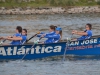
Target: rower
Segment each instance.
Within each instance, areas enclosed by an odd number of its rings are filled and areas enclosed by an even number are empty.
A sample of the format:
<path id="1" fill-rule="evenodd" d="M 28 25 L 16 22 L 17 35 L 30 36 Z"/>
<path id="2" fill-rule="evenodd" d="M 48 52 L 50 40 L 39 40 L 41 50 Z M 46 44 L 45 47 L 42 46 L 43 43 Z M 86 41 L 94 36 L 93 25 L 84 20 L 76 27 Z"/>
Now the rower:
<path id="1" fill-rule="evenodd" d="M 52 35 L 43 35 L 42 37 L 50 39 L 53 39 L 51 40 L 47 40 L 43 43 L 56 43 L 60 41 L 62 37 L 62 29 L 59 27 L 56 28 L 56 33 Z"/>
<path id="2" fill-rule="evenodd" d="M 20 40 L 20 44 L 22 45 L 26 42 L 27 38 L 27 29 L 23 29 L 22 32 L 22 34 Z"/>
<path id="3" fill-rule="evenodd" d="M 92 25 L 88 23 L 89 24 L 86 24 L 85 28 L 86 26 L 86 30 L 84 31 L 80 31 L 74 30 L 73 29 L 72 34 L 81 35 L 81 37 L 76 39 L 73 39 L 73 41 L 80 40 L 90 39 L 92 36 L 92 32 L 91 28 L 92 30 Z"/>
<path id="4" fill-rule="evenodd" d="M 51 35 L 55 34 L 55 28 L 56 30 L 57 26 L 52 25 L 50 26 L 49 27 L 49 32 L 48 33 L 40 32 L 41 33 L 36 36 L 39 37 L 43 35 Z"/>
<path id="5" fill-rule="evenodd" d="M 57 26 L 52 25 L 50 26 L 49 27 L 49 32 L 47 33 L 41 32 L 41 33 L 36 36 L 38 37 L 46 36 L 50 35 L 54 35 L 55 34 L 55 30 Z M 52 41 L 53 39 L 54 38 L 49 38 L 44 42 L 48 42 L 48 43 Z"/>
<path id="6" fill-rule="evenodd" d="M 12 45 L 19 45 L 20 44 L 20 40 L 16 40 L 15 38 L 20 38 L 21 36 L 22 31 L 22 27 L 21 26 L 17 26 L 16 28 L 16 32 L 13 36 L 3 37 L 3 39 L 9 40 L 13 41 L 9 44 Z M 6 45 L 8 45 L 7 43 Z"/>
<path id="7" fill-rule="evenodd" d="M 20 37 L 12 37 L 6 38 L 4 39 L 16 41 L 21 41 L 17 44 L 11 44 L 14 45 L 22 45 L 26 42 L 27 38 L 27 31 L 28 30 L 24 29 L 23 28 L 22 33 Z"/>

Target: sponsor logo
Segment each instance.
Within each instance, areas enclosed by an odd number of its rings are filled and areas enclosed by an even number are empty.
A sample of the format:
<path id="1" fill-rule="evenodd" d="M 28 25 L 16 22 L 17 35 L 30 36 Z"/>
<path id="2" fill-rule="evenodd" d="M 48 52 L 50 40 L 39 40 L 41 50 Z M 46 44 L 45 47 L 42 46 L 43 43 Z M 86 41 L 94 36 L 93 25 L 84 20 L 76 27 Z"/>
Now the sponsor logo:
<path id="1" fill-rule="evenodd" d="M 25 46 L 23 46 L 20 48 L 19 48 L 15 46 L 16 47 L 11 48 L 13 47 L 8 47 L 6 50 L 4 47 L 0 47 L 0 55 L 6 56 L 15 55 L 23 55 L 27 53 L 28 51 L 28 54 L 38 54 L 49 53 L 54 52 L 52 53 L 61 52 L 62 47 L 60 46 L 53 46 L 55 47 L 50 46 L 46 47 L 42 46 L 44 47 L 36 46 L 34 49 L 33 47 L 30 51 L 30 48 L 25 48 Z"/>

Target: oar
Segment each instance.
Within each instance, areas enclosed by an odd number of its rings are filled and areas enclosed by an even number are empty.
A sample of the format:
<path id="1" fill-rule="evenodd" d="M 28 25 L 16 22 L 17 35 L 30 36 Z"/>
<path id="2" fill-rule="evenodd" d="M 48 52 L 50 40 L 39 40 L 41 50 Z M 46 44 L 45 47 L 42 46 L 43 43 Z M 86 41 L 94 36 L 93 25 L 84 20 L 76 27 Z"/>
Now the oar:
<path id="1" fill-rule="evenodd" d="M 4 40 L 0 42 L 1 46 L 6 40 L 5 38 Z M 3 40 L 3 37 L 2 38 Z M 12 38 L 12 37 L 11 36 L 11 38 Z"/>
<path id="2" fill-rule="evenodd" d="M 72 40 L 73 35 L 72 33 L 70 40 L 67 38 L 67 44 L 65 48 L 65 50 L 63 56 L 63 61 L 65 61 L 66 52 L 69 45 L 71 38 Z"/>
<path id="3" fill-rule="evenodd" d="M 27 42 L 36 36 L 38 34 L 36 34 L 34 35 L 27 40 L 25 41 Z"/>
<path id="4" fill-rule="evenodd" d="M 72 34 L 71 37 L 72 40 L 74 34 Z"/>
<path id="5" fill-rule="evenodd" d="M 37 33 L 31 37 L 27 40 L 26 39 L 26 43 L 37 35 L 41 33 L 39 32 Z"/>
<path id="6" fill-rule="evenodd" d="M 90 38 L 96 38 L 100 37 L 100 35 L 95 35 Z"/>
<path id="7" fill-rule="evenodd" d="M 34 48 L 35 45 L 39 43 L 38 42 L 43 38 L 41 37 L 40 39 L 35 42 L 27 52 L 22 58 L 21 60 L 23 60 L 25 57 L 29 52 L 32 48 Z"/>
<path id="8" fill-rule="evenodd" d="M 1 45 L 7 40 L 5 38 L 4 40 L 0 42 L 0 46 Z"/>
<path id="9" fill-rule="evenodd" d="M 22 43 L 21 45 L 25 44 L 26 43 L 37 35 L 36 33 L 35 35 L 34 35 L 27 40 Z"/>

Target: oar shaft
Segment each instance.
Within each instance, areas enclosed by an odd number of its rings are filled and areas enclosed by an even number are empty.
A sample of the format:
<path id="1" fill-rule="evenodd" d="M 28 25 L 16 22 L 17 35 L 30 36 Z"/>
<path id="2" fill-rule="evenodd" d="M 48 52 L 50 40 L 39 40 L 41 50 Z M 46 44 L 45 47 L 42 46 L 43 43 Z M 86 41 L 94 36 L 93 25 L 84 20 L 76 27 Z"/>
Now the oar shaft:
<path id="1" fill-rule="evenodd" d="M 63 61 L 65 61 L 65 58 L 68 46 L 69 46 L 69 41 L 67 41 L 67 42 L 64 53 L 63 57 Z"/>
<path id="2" fill-rule="evenodd" d="M 30 48 L 30 50 L 28 50 L 26 54 L 23 56 L 21 60 L 23 60 L 25 57 L 34 46 L 35 46 L 35 44 L 31 46 L 33 47 Z"/>
<path id="3" fill-rule="evenodd" d="M 1 42 L 5 42 L 7 40 L 5 39 Z"/>
<path id="4" fill-rule="evenodd" d="M 32 46 L 22 58 L 21 60 L 23 60 L 25 57 L 29 52 L 32 48 L 35 48 L 33 47 L 37 44 L 35 42 Z M 39 42 L 42 38 L 41 36 L 38 41 Z"/>
<path id="5" fill-rule="evenodd" d="M 38 34 L 36 34 L 34 35 L 27 40 L 25 41 L 27 42 L 36 36 Z"/>
<path id="6" fill-rule="evenodd" d="M 6 40 L 6 39 L 2 41 L 0 43 L 1 46 Z"/>
<path id="7" fill-rule="evenodd" d="M 72 34 L 71 37 L 72 40 L 74 34 Z"/>
<path id="8" fill-rule="evenodd" d="M 69 46 L 70 42 L 68 39 L 67 42 L 64 53 L 63 57 L 63 61 L 65 61 L 65 58 L 67 50 Z M 72 40 L 73 35 L 72 33 L 71 38 Z"/>

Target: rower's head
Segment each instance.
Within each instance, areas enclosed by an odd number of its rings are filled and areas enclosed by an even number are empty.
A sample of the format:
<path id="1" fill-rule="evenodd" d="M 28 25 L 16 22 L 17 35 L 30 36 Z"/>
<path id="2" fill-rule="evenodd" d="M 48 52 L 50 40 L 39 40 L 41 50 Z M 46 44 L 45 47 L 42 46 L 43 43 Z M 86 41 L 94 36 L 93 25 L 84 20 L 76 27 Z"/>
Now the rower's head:
<path id="1" fill-rule="evenodd" d="M 91 30 L 92 29 L 92 25 L 89 23 L 87 24 L 86 25 L 86 30 Z"/>
<path id="2" fill-rule="evenodd" d="M 58 27 L 53 25 L 52 25 L 48 27 L 50 27 L 49 31 L 51 32 L 56 30 L 55 29 Z"/>
<path id="3" fill-rule="evenodd" d="M 23 29 L 22 31 L 22 35 L 26 35 L 27 37 L 27 29 Z"/>
<path id="4" fill-rule="evenodd" d="M 62 28 L 58 27 L 56 29 L 56 34 L 60 34 L 60 35 L 62 39 Z"/>
<path id="5" fill-rule="evenodd" d="M 16 29 L 16 30 L 17 33 L 21 33 L 22 31 L 22 27 L 21 26 L 17 26 Z"/>

